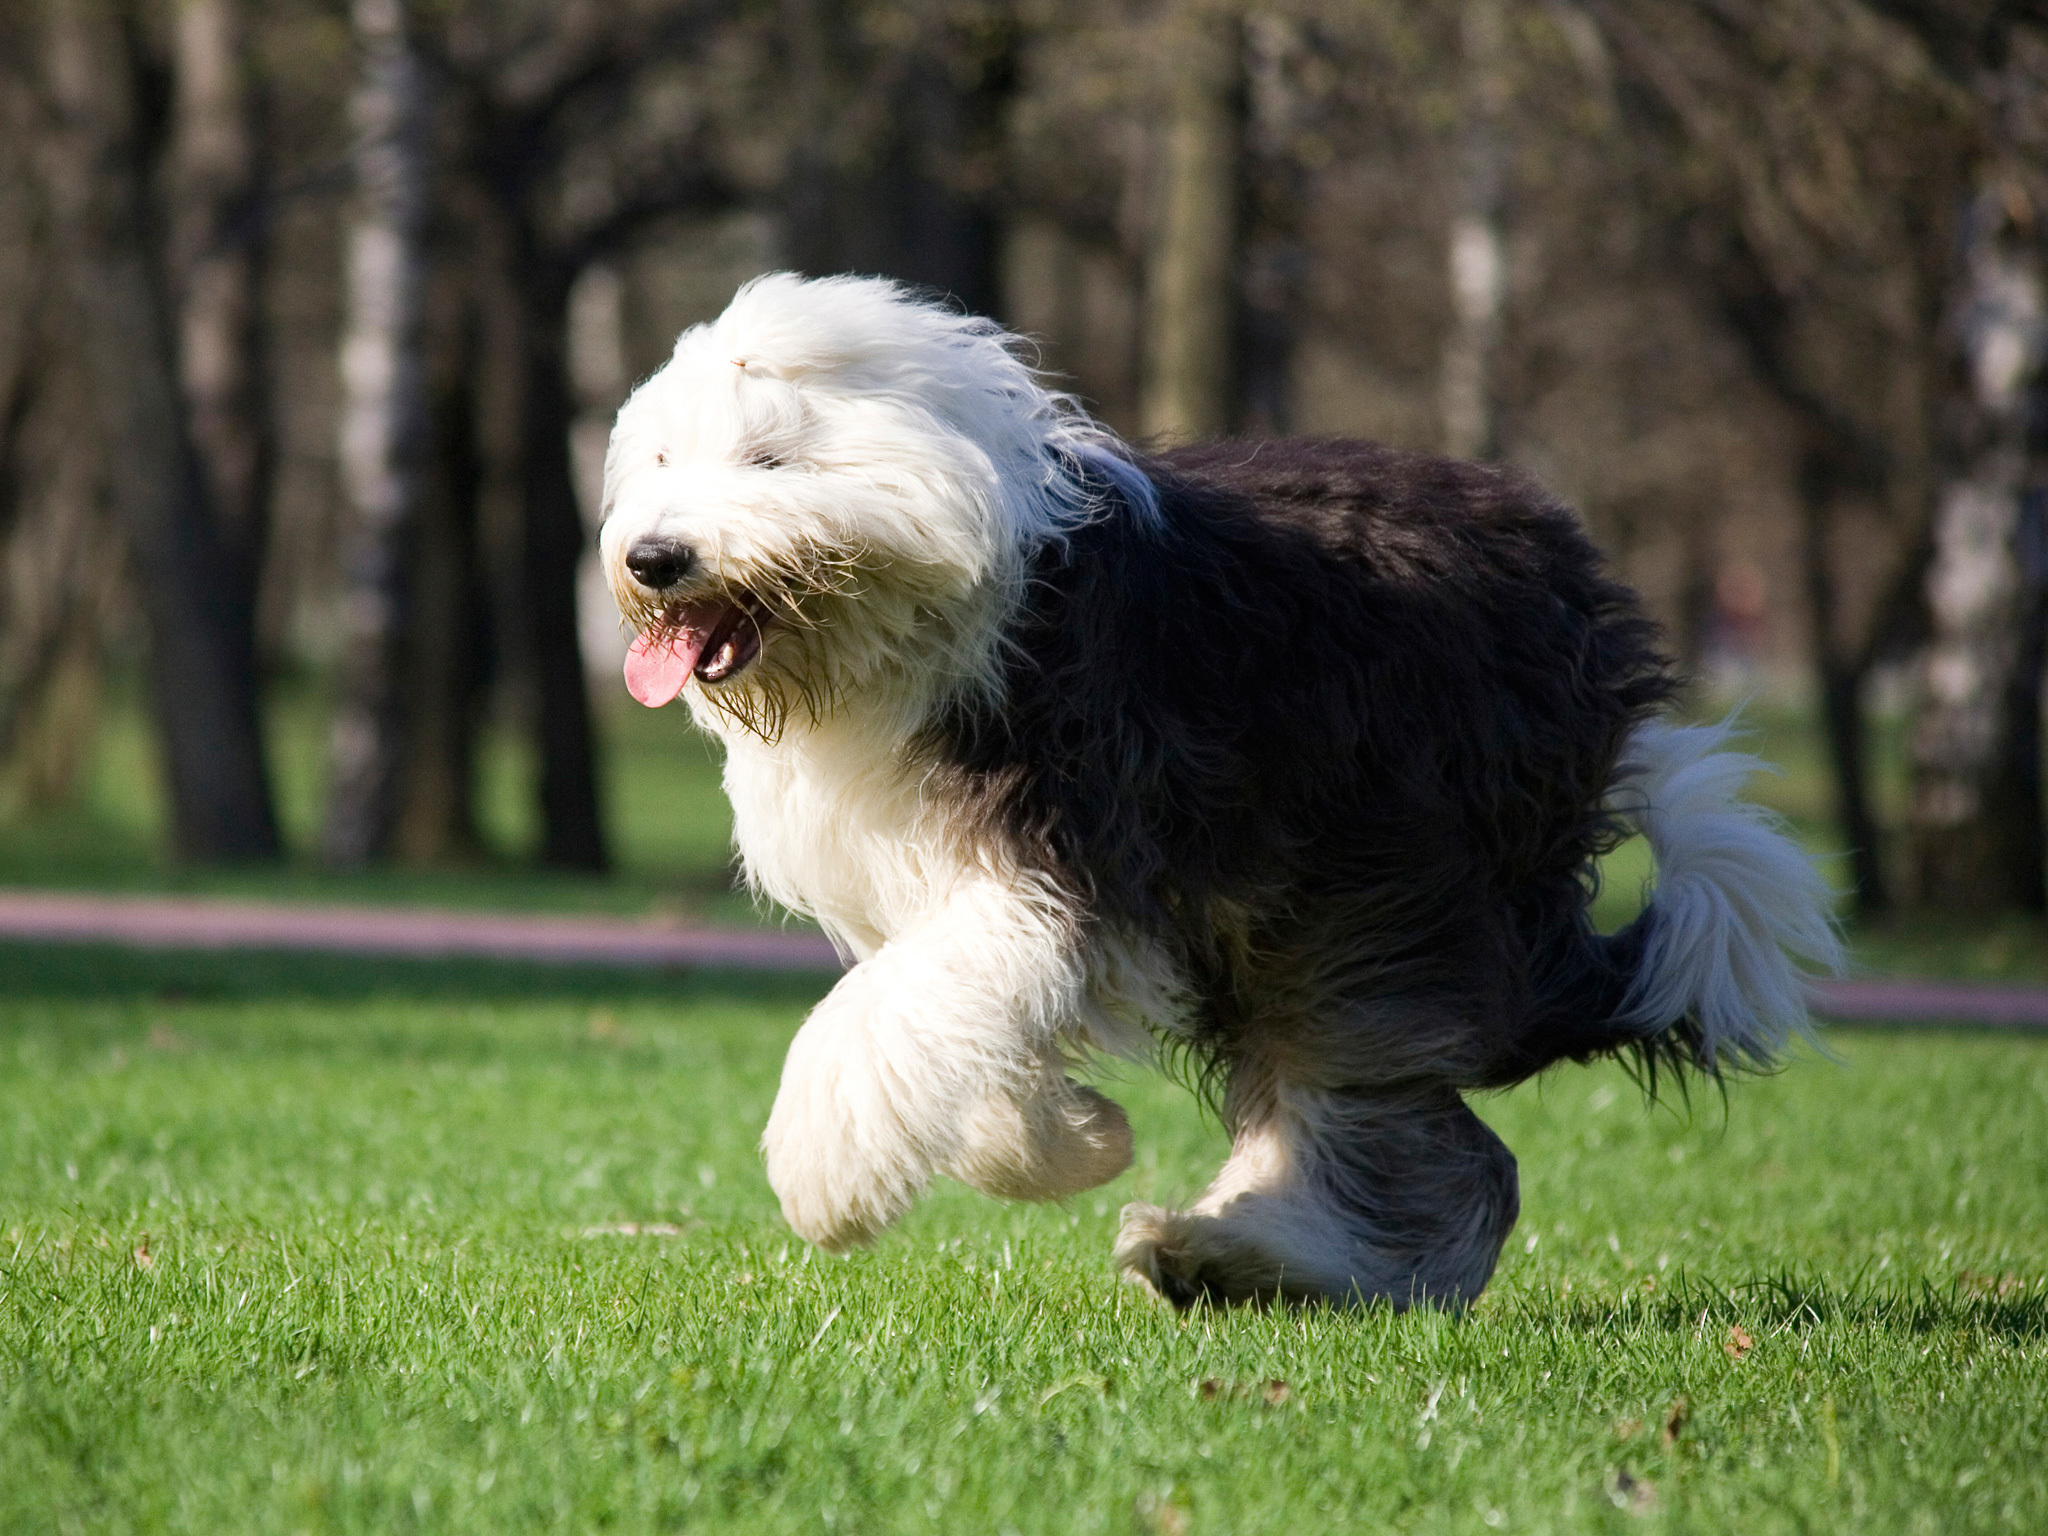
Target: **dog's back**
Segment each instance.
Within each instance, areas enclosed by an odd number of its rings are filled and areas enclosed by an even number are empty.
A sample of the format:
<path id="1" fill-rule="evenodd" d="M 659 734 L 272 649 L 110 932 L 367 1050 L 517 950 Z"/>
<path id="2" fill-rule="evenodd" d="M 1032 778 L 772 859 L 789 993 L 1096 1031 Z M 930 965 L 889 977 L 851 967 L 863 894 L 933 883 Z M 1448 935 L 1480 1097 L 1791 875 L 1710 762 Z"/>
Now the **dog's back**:
<path id="1" fill-rule="evenodd" d="M 1604 802 L 1628 733 L 1670 695 L 1672 681 L 1630 593 L 1602 575 L 1598 555 L 1565 509 L 1511 474 L 1349 441 L 1205 444 L 1147 462 L 1163 508 L 1158 526 L 1108 515 L 1045 551 L 1014 641 L 1003 709 L 949 721 L 946 755 L 987 789 L 987 814 L 1103 919 L 1168 937 L 1194 987 L 1196 1044 L 1214 1058 L 1231 1056 L 1251 1033 L 1309 1036 L 1380 1081 L 1427 1076 L 1468 1085 L 1509 1081 L 1597 1043 L 1559 1017 L 1558 993 L 1628 983 L 1583 943 L 1589 863 L 1622 835 Z"/>

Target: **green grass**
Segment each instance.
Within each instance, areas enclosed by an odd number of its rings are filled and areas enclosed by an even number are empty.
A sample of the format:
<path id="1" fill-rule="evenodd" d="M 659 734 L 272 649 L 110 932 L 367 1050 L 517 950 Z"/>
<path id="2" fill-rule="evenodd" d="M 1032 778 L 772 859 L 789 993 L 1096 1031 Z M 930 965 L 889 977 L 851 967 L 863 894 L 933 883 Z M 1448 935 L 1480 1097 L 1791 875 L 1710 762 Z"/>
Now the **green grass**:
<path id="1" fill-rule="evenodd" d="M 1617 1071 L 1568 1070 L 1485 1105 L 1523 1162 L 1524 1214 L 1493 1287 L 1469 1317 L 1282 1311 L 1173 1316 L 1112 1277 L 1106 1255 L 1121 1201 L 1196 1189 L 1221 1153 L 1217 1131 L 1175 1087 L 1134 1071 L 1111 1087 L 1131 1107 L 1141 1153 L 1132 1173 L 1066 1207 L 1006 1208 L 948 1185 L 875 1249 L 843 1262 L 814 1256 L 781 1228 L 752 1147 L 810 982 L 7 948 L 0 954 L 0 1529 L 10 1532 L 827 1531 L 974 1533 L 1405 1531 L 2039 1532 L 2048 1516 L 2048 1043 L 1942 1035 L 1838 1034 L 1839 1066 L 1812 1059 L 1680 1115 L 1645 1108 Z"/>

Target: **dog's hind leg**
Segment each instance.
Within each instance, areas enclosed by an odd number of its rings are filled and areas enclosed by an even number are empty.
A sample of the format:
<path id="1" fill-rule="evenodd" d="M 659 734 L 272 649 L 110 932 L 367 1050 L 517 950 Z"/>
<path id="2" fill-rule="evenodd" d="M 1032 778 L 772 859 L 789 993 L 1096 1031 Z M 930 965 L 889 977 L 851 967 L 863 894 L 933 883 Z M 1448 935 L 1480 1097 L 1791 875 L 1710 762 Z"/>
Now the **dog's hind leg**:
<path id="1" fill-rule="evenodd" d="M 1270 1072 L 1242 1063 L 1231 1085 L 1225 1113 L 1233 1131 L 1233 1152 L 1204 1195 L 1184 1212 L 1138 1203 L 1125 1208 L 1116 1262 L 1173 1303 L 1325 1298 L 1340 1305 L 1384 1297 L 1398 1308 L 1419 1304 L 1457 1305 L 1477 1298 L 1519 1213 L 1516 1162 L 1505 1146 L 1449 1086 L 1380 1087 L 1358 1091 L 1289 1085 Z"/>

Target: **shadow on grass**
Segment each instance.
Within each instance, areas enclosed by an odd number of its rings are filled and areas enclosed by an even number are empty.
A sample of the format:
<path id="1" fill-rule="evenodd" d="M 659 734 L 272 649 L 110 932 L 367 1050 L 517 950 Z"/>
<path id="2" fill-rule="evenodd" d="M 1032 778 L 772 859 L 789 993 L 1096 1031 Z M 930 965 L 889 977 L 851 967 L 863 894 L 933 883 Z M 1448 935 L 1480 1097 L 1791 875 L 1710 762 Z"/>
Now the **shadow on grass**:
<path id="1" fill-rule="evenodd" d="M 724 969 L 644 970 L 466 958 L 440 960 L 375 958 L 271 951 L 142 951 L 117 947 L 0 943 L 0 993 L 12 1001 L 99 1002 L 133 999 L 172 1002 L 238 1002 L 273 999 L 337 1002 L 621 1002 L 727 1003 L 804 1010 L 822 996 L 835 978 L 823 973 L 764 973 Z"/>
<path id="2" fill-rule="evenodd" d="M 2017 1344 L 2048 1340 L 2048 1291 L 2014 1276 L 1994 1277 L 1959 1273 L 1944 1286 L 1931 1280 L 1888 1287 L 1873 1286 L 1860 1276 L 1845 1283 L 1785 1271 L 1728 1286 L 1681 1274 L 1653 1296 L 1631 1290 L 1605 1299 L 1596 1296 L 1539 1302 L 1547 1325 L 1570 1331 L 1605 1334 L 1628 1324 L 1663 1332 L 1704 1332 L 1717 1338 L 1736 1325 L 1750 1332 L 1753 1340 L 1841 1324 L 1913 1336 L 1966 1330 Z"/>

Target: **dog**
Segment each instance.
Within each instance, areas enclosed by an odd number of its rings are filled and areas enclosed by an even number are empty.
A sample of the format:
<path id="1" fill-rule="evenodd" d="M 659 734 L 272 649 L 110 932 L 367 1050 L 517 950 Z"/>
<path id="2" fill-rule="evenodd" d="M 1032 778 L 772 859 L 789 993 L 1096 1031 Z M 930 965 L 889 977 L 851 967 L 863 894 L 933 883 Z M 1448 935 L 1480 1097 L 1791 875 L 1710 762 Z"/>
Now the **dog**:
<path id="1" fill-rule="evenodd" d="M 1649 1076 L 1768 1067 L 1805 1023 L 1805 969 L 1839 966 L 1826 884 L 1769 815 L 1737 798 L 1755 760 L 1723 749 L 1725 731 L 1661 719 L 1677 685 L 1654 628 L 1562 505 L 1511 471 L 1327 439 L 1223 442 L 1143 454 L 1038 377 L 1021 338 L 880 279 L 773 274 L 747 283 L 718 320 L 691 329 L 620 410 L 606 459 L 601 559 L 633 640 L 625 679 L 645 706 L 683 698 L 722 743 L 737 845 L 754 891 L 816 921 L 854 963 L 796 1033 L 762 1142 L 768 1177 L 792 1229 L 834 1253 L 873 1240 L 941 1173 L 1005 1200 L 1059 1200 L 1113 1179 L 1132 1159 L 1121 1107 L 1072 1075 L 1089 1055 L 1179 1052 L 1218 1105 L 1233 1148 L 1208 1189 L 1185 1210 L 1127 1206 L 1114 1260 L 1172 1303 L 1309 1300 L 1462 1306 L 1482 1291 L 1519 1212 L 1516 1160 L 1465 1099 L 1570 1061 L 1620 1054 Z M 1599 857 L 1640 830 L 1659 866 L 1654 897 L 1633 924 L 1601 935 L 1588 917 Z"/>

